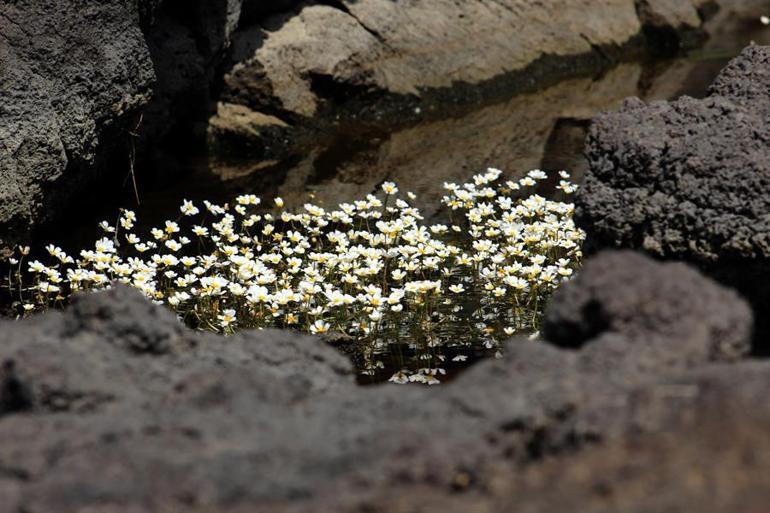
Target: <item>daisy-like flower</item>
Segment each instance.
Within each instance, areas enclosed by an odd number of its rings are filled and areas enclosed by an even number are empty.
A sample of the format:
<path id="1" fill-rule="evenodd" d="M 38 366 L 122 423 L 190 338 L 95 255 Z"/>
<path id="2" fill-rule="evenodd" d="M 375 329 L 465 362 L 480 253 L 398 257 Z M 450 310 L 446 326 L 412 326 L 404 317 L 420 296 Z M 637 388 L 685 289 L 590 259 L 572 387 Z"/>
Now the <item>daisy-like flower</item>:
<path id="1" fill-rule="evenodd" d="M 48 268 L 43 264 L 37 260 L 31 261 L 28 265 L 30 271 L 36 273 L 41 273 L 45 272 Z"/>
<path id="2" fill-rule="evenodd" d="M 390 195 L 396 194 L 398 192 L 398 188 L 397 188 L 395 183 L 387 181 L 382 184 L 381 188 L 385 194 Z"/>
<path id="3" fill-rule="evenodd" d="M 236 311 L 233 309 L 225 309 L 222 314 L 218 316 L 218 318 L 222 327 L 225 328 L 229 327 L 236 322 Z"/>
<path id="4" fill-rule="evenodd" d="M 536 185 L 536 181 L 531 177 L 527 176 L 519 180 L 519 185 L 523 186 L 528 187 Z"/>
<path id="5" fill-rule="evenodd" d="M 388 381 L 393 383 L 400 384 L 406 384 L 410 382 L 409 375 L 404 370 L 400 370 L 391 376 Z"/>
<path id="6" fill-rule="evenodd" d="M 316 334 L 322 334 L 327 332 L 330 328 L 330 324 L 322 320 L 316 320 L 310 327 L 311 333 Z"/>
<path id="7" fill-rule="evenodd" d="M 191 201 L 187 200 L 183 200 L 182 206 L 180 207 L 180 211 L 186 216 L 193 216 L 198 215 L 200 211 Z"/>
<path id="8" fill-rule="evenodd" d="M 116 229 L 112 226 L 106 221 L 102 221 L 98 224 L 104 232 L 109 233 L 114 233 Z"/>

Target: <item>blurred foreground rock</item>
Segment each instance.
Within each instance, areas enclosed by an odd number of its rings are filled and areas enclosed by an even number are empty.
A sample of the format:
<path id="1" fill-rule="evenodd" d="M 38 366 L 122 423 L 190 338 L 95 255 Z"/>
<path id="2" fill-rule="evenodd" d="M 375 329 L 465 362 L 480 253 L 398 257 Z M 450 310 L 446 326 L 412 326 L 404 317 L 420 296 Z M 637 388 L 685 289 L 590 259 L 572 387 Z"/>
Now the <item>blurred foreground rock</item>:
<path id="1" fill-rule="evenodd" d="M 565 350 L 543 342 L 511 339 L 504 359 L 480 362 L 452 383 L 437 389 L 409 386 L 357 387 L 347 359 L 315 338 L 277 331 L 248 332 L 225 338 L 186 330 L 170 313 L 125 288 L 80 297 L 63 313 L 51 313 L 0 327 L 0 513 L 43 511 L 121 513 L 141 511 L 238 512 L 359 512 L 656 511 L 760 511 L 768 497 L 770 461 L 765 450 L 770 411 L 763 399 L 770 384 L 770 363 L 735 360 L 747 352 L 752 319 L 747 306 L 734 295 L 679 264 L 658 264 L 631 253 L 610 253 L 597 257 L 554 301 L 546 334 L 577 333 L 579 350 Z M 645 282 L 669 282 L 662 293 L 644 289 Z M 597 309 L 605 320 L 596 326 Z"/>

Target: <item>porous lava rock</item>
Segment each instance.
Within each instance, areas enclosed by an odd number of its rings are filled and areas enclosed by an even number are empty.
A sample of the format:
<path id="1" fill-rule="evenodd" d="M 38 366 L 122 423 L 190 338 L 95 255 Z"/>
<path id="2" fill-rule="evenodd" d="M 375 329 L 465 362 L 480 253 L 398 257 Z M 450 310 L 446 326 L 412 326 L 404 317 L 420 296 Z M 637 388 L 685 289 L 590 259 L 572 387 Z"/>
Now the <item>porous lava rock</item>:
<path id="1" fill-rule="evenodd" d="M 626 348 L 628 359 L 640 364 L 646 359 L 640 351 L 651 352 L 653 364 L 660 364 L 662 354 L 670 351 L 672 364 L 677 358 L 694 358 L 698 361 L 736 360 L 750 353 L 752 313 L 745 301 L 734 291 L 720 286 L 683 263 L 660 264 L 634 251 L 605 252 L 589 261 L 574 280 L 558 290 L 550 303 L 544 320 L 543 333 L 548 340 L 560 346 L 575 348 L 588 344 L 615 344 L 620 337 L 624 343 L 639 346 Z"/>
<path id="2" fill-rule="evenodd" d="M 590 169 L 576 200 L 576 222 L 587 231 L 590 248 L 621 247 L 642 249 L 656 256 L 693 262 L 721 281 L 735 287 L 749 298 L 762 322 L 757 333 L 767 332 L 766 314 L 770 306 L 766 278 L 770 253 L 770 99 L 769 47 L 751 46 L 729 64 L 712 86 L 709 96 L 701 100 L 685 97 L 676 101 L 645 103 L 637 99 L 628 99 L 618 111 L 601 115 L 594 120 L 586 145 Z M 759 353 L 767 350 L 762 340 L 757 340 Z"/>
<path id="3" fill-rule="evenodd" d="M 75 0 L 63 0 L 54 7 L 33 0 L 4 2 L 0 11 L 0 156 L 0 248 L 7 236 L 27 233 L 30 225 L 52 217 L 64 197 L 94 177 L 105 146 L 120 146 L 128 140 L 127 130 L 141 107 L 149 102 L 155 77 L 149 53 L 139 26 L 139 15 L 135 1 L 85 3 Z"/>
<path id="4" fill-rule="evenodd" d="M 668 290 L 702 296 L 698 307 L 676 298 L 655 297 L 672 309 L 667 317 L 625 299 L 606 309 L 607 320 L 623 350 L 642 355 L 644 345 L 656 346 L 664 339 L 672 348 L 657 353 L 658 365 L 626 366 L 621 350 L 599 355 L 603 334 L 575 349 L 562 349 L 546 342 L 514 339 L 508 343 L 505 359 L 480 362 L 453 382 L 437 389 L 417 386 L 356 386 L 348 359 L 316 338 L 272 330 L 245 332 L 226 337 L 188 330 L 168 311 L 124 287 L 76 297 L 71 308 L 0 326 L 0 512 L 34 511 L 127 513 L 136 511 L 245 512 L 355 512 L 482 511 L 547 511 L 548 505 L 562 504 L 560 511 L 582 511 L 601 503 L 593 489 L 628 490 L 627 508 L 659 504 L 659 496 L 636 494 L 634 485 L 652 486 L 658 468 L 654 451 L 667 450 L 666 475 L 692 471 L 722 479 L 728 469 L 742 480 L 719 489 L 722 497 L 733 499 L 768 473 L 765 458 L 735 459 L 756 439 L 768 412 L 758 399 L 770 381 L 770 366 L 762 362 L 731 362 L 709 353 L 726 339 L 717 329 L 679 341 L 680 330 L 664 326 L 711 310 L 712 301 L 721 301 L 735 330 L 737 348 L 746 344 L 750 318 L 740 300 L 680 265 L 660 264 L 624 252 L 599 256 L 554 308 L 550 324 L 575 324 L 570 308 L 579 309 L 598 282 L 617 291 L 626 277 L 614 269 L 625 262 L 647 278 L 682 282 Z M 706 502 L 703 489 L 685 488 L 672 479 L 667 504 L 696 505 Z M 733 463 L 700 458 L 692 445 L 700 439 Z M 723 419 L 716 409 L 730 414 L 728 438 L 715 438 Z M 546 479 L 561 483 L 553 493 L 541 493 Z M 749 416 L 740 405 L 755 404 Z M 628 454 L 638 456 L 632 463 L 622 458 Z M 606 472 L 594 479 L 593 468 Z"/>

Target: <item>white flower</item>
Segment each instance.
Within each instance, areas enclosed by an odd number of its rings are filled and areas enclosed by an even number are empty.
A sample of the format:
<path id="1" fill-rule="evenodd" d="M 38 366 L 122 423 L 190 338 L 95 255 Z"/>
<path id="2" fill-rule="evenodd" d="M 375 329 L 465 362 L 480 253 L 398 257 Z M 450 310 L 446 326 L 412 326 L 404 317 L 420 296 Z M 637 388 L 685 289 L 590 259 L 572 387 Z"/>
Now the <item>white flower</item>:
<path id="1" fill-rule="evenodd" d="M 328 331 L 330 327 L 329 323 L 319 319 L 313 323 L 310 327 L 311 333 L 316 334 L 322 334 Z"/>
<path id="2" fill-rule="evenodd" d="M 219 276 L 201 277 L 200 284 L 208 294 L 219 294 L 223 293 L 225 288 L 229 282 L 224 278 Z"/>
<path id="3" fill-rule="evenodd" d="M 519 184 L 522 186 L 532 186 L 536 185 L 536 181 L 530 177 L 525 177 L 519 180 Z"/>
<path id="4" fill-rule="evenodd" d="M 392 278 L 397 281 L 399 281 L 404 278 L 406 274 L 403 270 L 397 269 L 391 273 Z"/>
<path id="5" fill-rule="evenodd" d="M 261 199 L 252 194 L 250 195 L 242 195 L 237 197 L 236 200 L 240 205 L 257 205 L 261 203 Z"/>
<path id="6" fill-rule="evenodd" d="M 183 214 L 187 216 L 192 216 L 197 215 L 200 211 L 192 202 L 185 199 L 180 209 Z"/>
<path id="7" fill-rule="evenodd" d="M 114 233 L 116 229 L 112 226 L 106 221 L 101 221 L 99 225 L 102 229 L 104 231 L 108 233 Z"/>
<path id="8" fill-rule="evenodd" d="M 398 188 L 397 188 L 395 183 L 387 181 L 383 183 L 381 187 L 384 192 L 388 195 L 392 195 L 398 192 Z"/>
<path id="9" fill-rule="evenodd" d="M 393 383 L 400 384 L 407 384 L 410 380 L 409 376 L 405 370 L 402 370 L 397 372 L 391 376 L 388 381 Z"/>
<path id="10" fill-rule="evenodd" d="M 55 292 L 57 292 L 61 289 L 57 286 L 53 285 L 48 282 L 44 281 L 43 281 L 38 284 L 38 289 L 43 292 L 50 293 Z"/>
<path id="11" fill-rule="evenodd" d="M 98 252 L 107 253 L 115 253 L 116 249 L 112 240 L 105 238 L 103 238 L 95 243 L 95 248 Z"/>
<path id="12" fill-rule="evenodd" d="M 28 264 L 29 269 L 31 272 L 40 273 L 47 271 L 47 267 L 37 260 L 34 260 Z"/>
<path id="13" fill-rule="evenodd" d="M 177 306 L 182 303 L 192 298 L 187 292 L 177 292 L 171 296 L 168 300 L 169 304 L 173 306 Z"/>
<path id="14" fill-rule="evenodd" d="M 177 251 L 181 249 L 182 245 L 178 242 L 174 240 L 170 239 L 163 244 L 167 247 L 167 248 L 172 250 L 173 251 Z"/>
<path id="15" fill-rule="evenodd" d="M 236 311 L 233 309 L 225 309 L 222 314 L 217 317 L 220 321 L 220 325 L 224 328 L 228 327 L 236 321 Z"/>
<path id="16" fill-rule="evenodd" d="M 248 290 L 247 294 L 250 302 L 255 303 L 264 303 L 270 301 L 271 297 L 269 292 L 267 288 L 263 286 L 257 285 L 252 285 Z"/>
<path id="17" fill-rule="evenodd" d="M 178 260 L 175 256 L 170 254 L 165 254 L 167 255 L 163 255 L 160 259 L 160 263 L 161 263 L 166 266 L 175 266 L 177 265 L 179 261 Z"/>

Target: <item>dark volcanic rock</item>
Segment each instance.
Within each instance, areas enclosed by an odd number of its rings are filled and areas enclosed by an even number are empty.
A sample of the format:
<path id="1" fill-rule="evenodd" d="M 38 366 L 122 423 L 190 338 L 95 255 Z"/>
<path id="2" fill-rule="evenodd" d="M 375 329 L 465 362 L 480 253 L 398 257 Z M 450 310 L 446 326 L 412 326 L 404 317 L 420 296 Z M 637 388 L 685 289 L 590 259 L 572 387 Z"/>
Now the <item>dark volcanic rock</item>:
<path id="1" fill-rule="evenodd" d="M 598 117 L 592 127 L 588 142 L 590 172 L 578 197 L 577 219 L 588 231 L 591 244 L 598 246 L 616 246 L 637 247 L 662 257 L 678 257 L 703 262 L 733 257 L 758 258 L 770 252 L 770 230 L 762 220 L 770 211 L 770 195 L 766 194 L 770 181 L 770 127 L 761 116 L 727 98 L 716 96 L 701 100 L 683 98 L 675 102 L 657 102 L 647 105 L 636 99 L 627 100 L 619 112 Z"/>
<path id="2" fill-rule="evenodd" d="M 768 71 L 770 47 L 748 48 L 727 67 L 712 87 L 710 96 L 702 100 L 683 98 L 674 102 L 656 102 L 648 105 L 636 99 L 628 100 L 619 111 L 602 115 L 595 119 L 587 143 L 590 171 L 577 198 L 576 220 L 587 231 L 590 247 L 626 247 L 642 249 L 659 257 L 679 259 L 695 262 L 721 281 L 736 287 L 749 298 L 756 310 L 762 333 L 766 331 L 766 313 L 770 306 L 766 278 L 770 253 L 770 75 Z"/>
<path id="3" fill-rule="evenodd" d="M 213 87 L 232 34 L 239 22 L 241 13 L 241 0 L 154 0 L 150 16 L 146 16 L 143 27 L 152 61 L 158 78 L 152 101 L 148 106 L 141 132 L 143 146 L 158 150 L 165 137 L 174 141 L 196 136 L 202 144 L 203 123 L 213 112 Z"/>
<path id="4" fill-rule="evenodd" d="M 692 403 L 681 410 L 679 418 L 671 421 L 665 430 L 652 434 L 628 435 L 601 447 L 590 448 L 580 454 L 530 467 L 507 484 L 515 492 L 501 505 L 500 510 L 533 513 L 561 512 L 602 513 L 694 512 L 715 513 L 734 511 L 762 513 L 770 499 L 770 479 L 759 470 L 770 467 L 770 441 L 766 435 L 770 426 L 770 409 L 756 405 L 763 402 L 761 388 L 770 386 L 767 364 L 743 364 L 736 368 L 715 367 L 698 375 L 687 376 L 688 382 L 672 386 L 669 393 L 692 397 Z"/>
<path id="5" fill-rule="evenodd" d="M 745 49 L 741 57 L 730 62 L 722 71 L 710 88 L 710 95 L 715 96 L 723 96 L 767 118 L 770 114 L 770 52 L 767 47 L 757 46 L 752 46 Z"/>
<path id="6" fill-rule="evenodd" d="M 679 359 L 699 362 L 739 359 L 750 352 L 752 316 L 749 306 L 734 292 L 717 285 L 683 263 L 661 264 L 632 251 L 605 252 L 588 262 L 575 279 L 561 288 L 554 296 L 544 319 L 543 334 L 550 341 L 564 347 L 580 347 L 588 343 L 616 343 L 619 336 L 632 347 L 625 348 L 629 359 L 641 364 L 646 358 L 639 351 L 652 352 L 653 364 L 673 364 Z M 663 362 L 660 356 L 669 351 L 671 356 Z M 590 349 L 599 353 L 609 349 Z"/>
<path id="7" fill-rule="evenodd" d="M 140 28 L 136 2 L 127 0 L 84 4 L 76 0 L 63 0 L 52 7 L 33 0 L 3 2 L 0 12 L 0 163 L 0 248 L 9 233 L 20 238 L 34 222 L 51 218 L 62 200 L 78 188 L 80 182 L 92 180 L 106 147 L 119 146 L 129 140 L 126 132 L 139 109 L 149 101 L 154 75 L 151 60 Z"/>
<path id="8" fill-rule="evenodd" d="M 642 356 L 644 346 L 670 345 L 667 350 L 644 355 L 658 364 L 633 369 L 620 351 L 604 350 L 606 331 L 577 351 L 563 350 L 542 342 L 511 340 L 505 359 L 479 363 L 451 384 L 437 389 L 409 386 L 357 387 L 346 359 L 316 338 L 269 330 L 243 333 L 226 338 L 186 330 L 172 314 L 125 288 L 78 297 L 70 309 L 0 326 L 0 511 L 114 512 L 153 511 L 227 512 L 378 511 L 510 511 L 512 500 L 520 511 L 545 511 L 561 497 L 534 493 L 559 467 L 539 461 L 544 458 L 608 470 L 608 486 L 624 486 L 620 456 L 635 433 L 651 433 L 640 445 L 657 451 L 670 432 L 689 440 L 681 448 L 673 442 L 664 447 L 677 452 L 669 468 L 693 462 L 692 439 L 714 442 L 718 414 L 699 424 L 681 424 L 716 406 L 756 402 L 756 417 L 761 420 L 770 367 L 763 363 L 708 363 L 723 359 L 710 353 L 730 339 L 737 348 L 746 345 L 750 319 L 740 300 L 682 266 L 657 264 L 626 252 L 601 256 L 557 303 L 549 317 L 554 332 L 576 323 L 572 310 L 594 295 L 604 304 L 607 323 L 624 350 Z M 624 262 L 647 280 L 667 279 L 670 294 L 687 293 L 700 298 L 694 306 L 682 298 L 666 298 L 649 291 L 613 302 L 594 287 L 622 288 L 629 277 L 618 270 Z M 564 468 L 564 498 L 581 497 L 593 483 Z M 695 315 L 714 315 L 707 329 L 691 335 L 671 326 L 682 320 L 687 327 Z M 644 482 L 653 479 L 655 458 L 643 452 L 632 476 Z M 754 438 L 754 415 L 745 431 L 735 434 L 737 452 Z M 645 311 L 646 301 L 664 301 L 670 315 L 655 307 Z M 720 461 L 697 460 L 720 476 Z M 747 477 L 749 464 L 738 461 L 730 468 Z M 696 491 L 680 497 L 697 505 L 704 494 Z M 733 407 L 730 426 L 740 426 L 741 408 Z M 767 465 L 760 459 L 754 476 L 766 475 Z M 730 323 L 735 328 L 731 339 L 719 330 Z M 731 497 L 745 488 L 737 486 L 723 491 Z M 715 301 L 723 302 L 724 314 L 713 312 Z M 719 450 L 727 457 L 734 453 L 731 445 Z M 639 499 L 657 505 L 655 494 Z M 605 445 L 611 458 L 600 461 Z"/>

